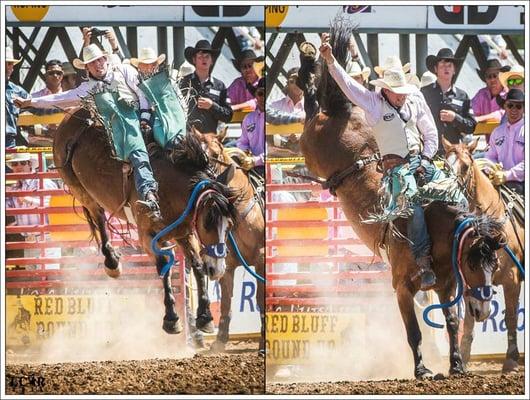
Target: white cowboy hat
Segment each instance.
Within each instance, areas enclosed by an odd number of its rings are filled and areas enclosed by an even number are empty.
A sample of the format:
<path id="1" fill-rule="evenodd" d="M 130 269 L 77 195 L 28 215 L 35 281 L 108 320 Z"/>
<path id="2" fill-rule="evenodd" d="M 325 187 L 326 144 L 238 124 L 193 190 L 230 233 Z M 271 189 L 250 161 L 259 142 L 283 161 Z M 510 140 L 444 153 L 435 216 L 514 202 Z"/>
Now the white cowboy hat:
<path id="1" fill-rule="evenodd" d="M 362 75 L 364 81 L 365 80 L 366 80 L 370 74 L 371 70 L 369 67 L 364 67 L 362 70 L 358 62 L 354 61 L 349 65 L 349 70 L 347 71 L 348 75 L 352 77 L 356 77 Z"/>
<path id="2" fill-rule="evenodd" d="M 385 59 L 385 60 L 382 66 L 378 66 L 374 67 L 374 71 L 378 74 L 379 77 L 383 77 L 384 71 L 389 69 L 396 68 L 402 68 L 403 72 L 407 73 L 408 72 L 410 71 L 410 63 L 405 63 L 407 64 L 403 65 L 400 59 L 396 56 L 390 56 Z"/>
<path id="3" fill-rule="evenodd" d="M 437 76 L 431 72 L 429 71 L 425 71 L 427 72 L 424 72 L 421 78 L 421 81 L 420 86 L 423 87 L 433 84 L 437 80 Z"/>
<path id="4" fill-rule="evenodd" d="M 512 76 L 520 76 L 524 78 L 525 76 L 524 71 L 524 67 L 518 64 L 514 65 L 509 71 L 505 72 L 501 72 L 499 75 L 499 79 L 502 85 L 506 88 L 508 87 L 507 80 Z"/>
<path id="5" fill-rule="evenodd" d="M 166 57 L 165 53 L 158 56 L 157 55 L 154 49 L 149 47 L 140 49 L 138 58 L 130 58 L 130 64 L 137 68 L 139 63 L 147 64 L 151 64 L 156 62 L 158 66 L 165 61 Z"/>
<path id="6" fill-rule="evenodd" d="M 13 51 L 11 47 L 6 47 L 5 56 L 5 62 L 10 62 L 15 64 L 13 65 L 15 65 L 22 61 L 22 57 L 21 59 L 15 59 L 13 53 Z"/>
<path id="7" fill-rule="evenodd" d="M 416 74 L 412 73 L 407 73 L 405 75 L 407 83 L 414 85 L 417 89 L 420 89 L 421 87 L 420 81 Z"/>
<path id="8" fill-rule="evenodd" d="M 8 164 L 15 162 L 27 161 L 31 161 L 30 162 L 32 166 L 36 166 L 38 159 L 36 154 L 26 153 L 14 153 L 10 156 L 12 157 L 7 156 L 5 162 Z"/>
<path id="9" fill-rule="evenodd" d="M 82 56 L 83 60 L 77 58 L 73 60 L 73 64 L 75 68 L 80 69 L 85 69 L 86 64 L 91 62 L 102 57 L 106 57 L 108 52 L 103 51 L 95 44 L 91 44 L 83 48 L 82 52 Z"/>
<path id="10" fill-rule="evenodd" d="M 178 75 L 179 77 L 183 77 L 192 73 L 195 71 L 195 67 L 187 61 L 184 61 L 180 66 L 178 71 Z"/>
<path id="11" fill-rule="evenodd" d="M 370 81 L 369 83 L 376 87 L 379 87 L 383 89 L 387 89 L 397 94 L 409 94 L 417 91 L 418 90 L 416 86 L 412 84 L 408 83 L 405 74 L 401 68 L 393 68 L 385 71 L 382 78 Z"/>

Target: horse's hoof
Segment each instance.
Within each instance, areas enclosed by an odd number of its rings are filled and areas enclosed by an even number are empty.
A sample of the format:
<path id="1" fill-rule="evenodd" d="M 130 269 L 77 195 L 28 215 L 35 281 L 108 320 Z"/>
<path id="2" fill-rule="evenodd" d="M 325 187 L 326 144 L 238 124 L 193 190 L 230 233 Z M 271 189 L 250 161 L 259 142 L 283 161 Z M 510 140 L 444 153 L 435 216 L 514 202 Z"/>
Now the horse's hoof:
<path id="1" fill-rule="evenodd" d="M 171 334 L 178 334 L 182 332 L 183 328 L 182 324 L 179 319 L 175 320 L 165 320 L 164 318 L 163 325 L 163 329 L 166 333 Z"/>
<path id="2" fill-rule="evenodd" d="M 108 268 L 106 265 L 104 268 L 107 275 L 112 278 L 118 278 L 121 274 L 122 270 L 122 266 L 121 262 L 119 262 L 117 267 L 115 268 Z"/>
<path id="3" fill-rule="evenodd" d="M 215 353 L 224 352 L 225 350 L 225 343 L 223 343 L 217 340 L 216 340 L 211 344 L 210 351 Z"/>
<path id="4" fill-rule="evenodd" d="M 519 367 L 518 362 L 512 359 L 506 359 L 503 365 L 502 372 L 503 373 L 519 372 Z"/>
<path id="5" fill-rule="evenodd" d="M 451 375 L 460 375 L 465 374 L 465 371 L 463 365 L 457 365 L 459 366 L 452 367 L 450 368 L 449 373 Z"/>
<path id="6" fill-rule="evenodd" d="M 415 378 L 418 379 L 426 379 L 431 378 L 433 377 L 433 373 L 430 370 L 423 366 L 416 368 L 415 373 Z"/>
<path id="7" fill-rule="evenodd" d="M 196 328 L 205 333 L 210 334 L 214 333 L 215 329 L 215 327 L 213 323 L 213 321 L 210 321 L 204 324 L 205 323 L 199 324 L 201 325 L 200 327 L 197 320 L 196 323 Z"/>

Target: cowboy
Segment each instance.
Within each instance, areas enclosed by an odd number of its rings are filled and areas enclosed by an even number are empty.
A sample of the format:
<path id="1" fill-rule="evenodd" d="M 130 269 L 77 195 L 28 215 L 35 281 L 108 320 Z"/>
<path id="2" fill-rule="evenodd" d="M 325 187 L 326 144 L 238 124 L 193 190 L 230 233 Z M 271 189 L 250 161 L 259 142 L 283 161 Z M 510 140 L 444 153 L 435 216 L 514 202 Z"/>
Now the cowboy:
<path id="1" fill-rule="evenodd" d="M 431 85 L 421 88 L 421 90 L 434 118 L 439 137 L 438 141 L 439 145 L 438 154 L 443 156 L 444 150 L 441 141 L 442 136 L 452 143 L 457 144 L 467 135 L 472 135 L 475 129 L 476 123 L 467 93 L 454 85 L 456 70 L 464 60 L 455 57 L 453 51 L 448 48 L 443 48 L 435 55 L 429 55 L 426 59 L 426 65 L 428 70 L 437 76 L 437 81 Z"/>
<path id="2" fill-rule="evenodd" d="M 500 165 L 500 169 L 494 171 L 490 171 L 490 177 L 495 185 L 505 185 L 511 189 L 524 196 L 525 166 L 524 108 L 524 93 L 517 89 L 511 89 L 507 94 L 505 99 L 500 100 L 501 105 L 505 111 L 507 121 L 503 123 L 493 130 L 490 139 L 490 146 L 484 157 Z"/>
<path id="3" fill-rule="evenodd" d="M 78 75 L 70 62 L 63 62 L 62 65 L 63 74 L 63 78 L 61 82 L 62 91 L 65 91 L 73 89 L 78 86 Z"/>
<path id="4" fill-rule="evenodd" d="M 22 108 L 34 106 L 45 108 L 75 106 L 81 105 L 81 98 L 86 97 L 90 91 L 103 83 L 107 85 L 111 90 L 115 90 L 123 101 L 116 106 L 119 107 L 138 102 L 140 107 L 140 120 L 136 110 L 129 106 L 130 110 L 121 110 L 123 114 L 128 114 L 128 118 L 115 112 L 116 119 L 110 114 L 107 119 L 121 124 L 119 133 L 117 127 L 113 125 L 112 133 L 116 152 L 119 158 L 125 161 L 128 160 L 132 164 L 135 186 L 139 197 L 138 204 L 147 208 L 148 216 L 155 222 L 162 221 L 157 197 L 158 185 L 154 178 L 146 148 L 140 129 L 146 130 L 151 118 L 148 101 L 143 93 L 138 87 L 138 73 L 132 66 L 124 64 L 110 64 L 105 53 L 95 43 L 83 48 L 83 60 L 76 59 L 72 62 L 77 69 L 86 69 L 89 79 L 76 88 L 69 91 L 33 99 L 16 99 L 15 102 Z"/>
<path id="5" fill-rule="evenodd" d="M 506 90 L 515 89 L 519 89 L 524 93 L 525 89 L 524 80 L 524 67 L 518 64 L 510 68 L 510 70 L 500 73 L 499 78 L 502 85 Z"/>
<path id="6" fill-rule="evenodd" d="M 228 96 L 232 105 L 232 110 L 235 111 L 243 109 L 249 109 L 252 111 L 256 109 L 256 101 L 254 97 L 247 88 L 247 85 L 256 86 L 260 78 L 257 73 L 255 67 L 255 62 L 261 62 L 264 60 L 263 56 L 258 57 L 253 50 L 248 49 L 241 52 L 241 54 L 238 58 L 231 60 L 236 70 L 238 70 L 241 76 L 235 79 L 230 85 L 227 90 Z"/>
<path id="7" fill-rule="evenodd" d="M 27 174 L 35 173 L 38 162 L 37 155 L 28 153 L 14 153 L 12 157 L 6 160 L 6 164 L 11 168 L 14 173 Z M 42 205 L 40 196 L 12 196 L 6 195 L 6 207 L 20 209 L 24 208 L 49 207 L 50 200 L 51 196 L 44 196 Z M 40 179 L 36 177 L 35 178 L 23 179 L 18 180 L 12 191 L 21 191 L 34 192 L 40 189 Z M 38 214 L 17 214 L 15 217 L 15 225 L 22 226 L 32 226 L 41 225 L 41 216 Z M 61 248 L 45 248 L 44 256 L 52 258 L 61 257 Z M 50 179 L 46 178 L 42 180 L 42 189 L 47 190 L 52 190 L 57 189 L 56 184 Z M 24 241 L 35 242 L 41 238 L 41 234 L 27 233 L 23 233 Z M 25 257 L 40 257 L 41 253 L 40 249 L 27 249 L 23 252 Z M 45 269 L 59 269 L 59 264 L 45 264 Z M 45 233 L 45 238 L 49 241 L 49 233 Z"/>
<path id="8" fill-rule="evenodd" d="M 224 83 L 211 75 L 211 70 L 214 62 L 213 58 L 219 54 L 219 50 L 212 48 L 210 43 L 206 40 L 199 40 L 194 47 L 186 47 L 184 54 L 186 60 L 195 67 L 195 72 L 184 77 L 181 82 L 180 88 L 185 97 L 192 88 L 190 101 L 188 104 L 188 122 L 202 133 L 208 133 L 217 132 L 218 122 L 221 121 L 227 123 L 231 121 L 233 113 Z"/>
<path id="9" fill-rule="evenodd" d="M 324 42 L 320 48 L 320 53 L 326 62 L 330 73 L 346 96 L 355 104 L 364 110 L 367 123 L 373 128 L 373 133 L 383 160 L 384 178 L 382 183 L 394 193 L 402 193 L 408 201 L 417 191 L 417 183 L 413 173 L 422 168 L 421 159 L 429 163 L 437 148 L 437 133 L 431 117 L 427 114 L 416 96 L 409 96 L 418 90 L 414 85 L 407 83 L 402 67 L 385 70 L 383 77 L 369 82 L 376 87 L 381 87 L 380 91 L 372 92 L 350 77 L 344 69 L 336 61 L 329 43 Z M 412 252 L 419 268 L 418 273 L 421 279 L 421 289 L 426 290 L 432 287 L 437 281 L 431 266 L 432 261 L 430 255 L 431 243 L 426 224 L 422 207 L 412 201 L 412 214 L 407 220 L 407 230 Z M 389 209 L 387 216 L 393 219 L 392 213 L 394 209 Z M 422 141 L 434 146 L 421 146 Z M 395 181 L 403 183 L 400 189 L 397 183 L 392 185 Z"/>
<path id="10" fill-rule="evenodd" d="M 156 52 L 151 47 L 141 48 L 140 50 L 138 58 L 131 57 L 130 64 L 137 68 L 140 74 L 144 75 L 153 74 L 157 72 L 160 65 L 164 62 L 166 58 L 166 54 L 161 54 L 157 56 Z"/>
<path id="11" fill-rule="evenodd" d="M 19 135 L 17 124 L 18 117 L 20 112 L 19 107 L 14 103 L 14 98 L 28 98 L 29 96 L 25 89 L 17 85 L 10 81 L 11 76 L 16 65 L 22 61 L 22 59 L 15 59 L 13 55 L 13 51 L 11 47 L 7 47 L 5 54 L 5 68 L 6 90 L 5 94 L 6 104 L 6 129 L 5 144 L 6 148 L 12 148 L 16 146 L 17 138 Z"/>
<path id="12" fill-rule="evenodd" d="M 472 106 L 476 121 L 479 122 L 489 120 L 494 120 L 498 122 L 502 119 L 503 112 L 496 100 L 498 96 L 505 97 L 506 93 L 499 79 L 499 73 L 508 71 L 511 67 L 507 66 L 502 66 L 498 59 L 488 59 L 485 68 L 477 69 L 477 72 L 482 81 L 486 82 L 486 87 L 480 89 L 470 102 Z"/>
<path id="13" fill-rule="evenodd" d="M 257 105 L 256 110 L 248 114 L 243 120 L 241 125 L 242 129 L 241 135 L 237 142 L 237 147 L 242 150 L 251 153 L 245 159 L 241 160 L 241 166 L 247 170 L 254 169 L 260 176 L 264 177 L 265 133 L 265 78 L 261 78 L 256 87 L 249 85 L 249 90 L 256 99 Z"/>

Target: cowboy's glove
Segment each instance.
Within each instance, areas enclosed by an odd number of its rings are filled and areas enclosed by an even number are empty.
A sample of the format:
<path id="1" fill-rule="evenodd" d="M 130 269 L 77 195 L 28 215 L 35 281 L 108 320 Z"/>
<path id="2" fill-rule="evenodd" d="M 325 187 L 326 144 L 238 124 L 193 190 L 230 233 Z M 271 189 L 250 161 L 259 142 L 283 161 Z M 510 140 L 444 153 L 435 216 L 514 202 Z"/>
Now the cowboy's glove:
<path id="1" fill-rule="evenodd" d="M 246 170 L 248 170 L 252 169 L 255 165 L 255 161 L 253 157 L 251 156 L 246 156 L 241 162 L 241 167 Z"/>
<path id="2" fill-rule="evenodd" d="M 506 176 L 504 171 L 494 171 L 492 175 L 492 181 L 495 186 L 498 186 L 504 184 L 506 181 Z"/>

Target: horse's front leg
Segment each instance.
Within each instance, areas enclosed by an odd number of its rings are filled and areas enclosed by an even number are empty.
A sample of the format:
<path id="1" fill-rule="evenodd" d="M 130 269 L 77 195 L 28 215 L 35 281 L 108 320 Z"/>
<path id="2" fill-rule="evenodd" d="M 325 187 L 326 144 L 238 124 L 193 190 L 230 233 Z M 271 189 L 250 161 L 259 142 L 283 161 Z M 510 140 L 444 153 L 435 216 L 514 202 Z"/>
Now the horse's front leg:
<path id="1" fill-rule="evenodd" d="M 212 345 L 212 351 L 224 351 L 225 346 L 229 339 L 229 328 L 231 320 L 231 305 L 233 294 L 235 268 L 231 267 L 227 268 L 225 273 L 219 282 L 221 289 L 221 313 L 217 336 L 215 341 Z"/>
<path id="2" fill-rule="evenodd" d="M 198 303 L 195 324 L 196 328 L 206 333 L 213 333 L 214 329 L 213 318 L 210 309 L 210 305 L 204 265 L 200 256 L 200 247 L 195 235 L 188 235 L 186 238 L 177 240 L 186 255 L 186 262 L 190 263 L 194 274 L 197 285 Z"/>
<path id="3" fill-rule="evenodd" d="M 475 321 L 473 316 L 466 310 L 464 318 L 464 331 L 460 346 L 461 353 L 462 359 L 464 366 L 468 363 L 470 359 L 471 349 L 472 343 L 474 339 L 474 329 Z M 464 303 L 467 304 L 467 301 Z"/>
<path id="4" fill-rule="evenodd" d="M 463 361 L 460 352 L 458 341 L 459 320 L 458 318 L 456 306 L 441 309 L 445 317 L 447 330 L 449 339 L 449 350 L 450 366 L 449 373 L 451 375 L 464 373 Z M 452 300 L 451 294 L 454 293 L 454 285 L 452 288 L 437 291 L 437 293 L 441 303 L 446 303 Z"/>
<path id="5" fill-rule="evenodd" d="M 513 267 L 512 272 L 512 278 L 503 284 L 504 297 L 506 309 L 505 313 L 505 317 L 508 339 L 508 346 L 506 354 L 506 358 L 503 365 L 503 373 L 518 371 L 518 366 L 519 354 L 517 342 L 517 316 L 519 297 L 521 286 L 521 284 L 517 278 L 518 273 Z"/>
<path id="6" fill-rule="evenodd" d="M 406 330 L 408 343 L 412 351 L 414 360 L 414 374 L 417 379 L 423 379 L 432 376 L 432 372 L 424 366 L 421 346 L 422 336 L 414 309 L 414 303 L 413 299 L 414 295 L 409 287 L 405 284 L 400 284 L 396 289 L 399 308 Z"/>

